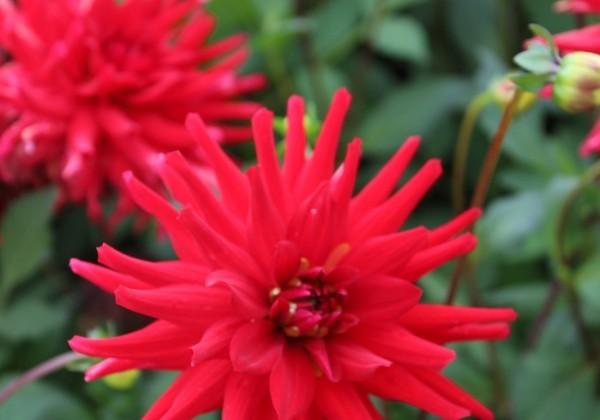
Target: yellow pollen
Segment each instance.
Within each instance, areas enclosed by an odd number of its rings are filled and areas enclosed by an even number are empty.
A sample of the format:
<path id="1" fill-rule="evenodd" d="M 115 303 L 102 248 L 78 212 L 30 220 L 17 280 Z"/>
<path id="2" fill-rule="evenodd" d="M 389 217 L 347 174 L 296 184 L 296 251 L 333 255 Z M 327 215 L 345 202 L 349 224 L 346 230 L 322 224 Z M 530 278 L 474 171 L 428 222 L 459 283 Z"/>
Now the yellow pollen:
<path id="1" fill-rule="evenodd" d="M 288 287 L 299 287 L 303 284 L 302 283 L 301 279 L 297 278 L 294 278 L 287 283 Z"/>
<path id="2" fill-rule="evenodd" d="M 299 337 L 301 333 L 300 329 L 296 326 L 290 326 L 285 328 L 284 327 L 284 332 L 287 336 L 292 337 Z"/>
<path id="3" fill-rule="evenodd" d="M 304 257 L 303 256 L 300 260 L 300 267 L 299 271 L 303 271 L 309 268 L 310 267 L 310 263 L 308 259 Z"/>
<path id="4" fill-rule="evenodd" d="M 294 315 L 296 312 L 297 308 L 297 304 L 293 302 L 290 302 L 289 307 L 289 311 L 288 311 L 290 315 Z"/>
<path id="5" fill-rule="evenodd" d="M 350 245 L 346 242 L 344 242 L 335 247 L 330 253 L 322 267 L 327 268 L 332 268 L 336 266 L 339 262 L 350 250 Z"/>
<path id="6" fill-rule="evenodd" d="M 269 298 L 272 302 L 282 291 L 281 288 L 277 287 L 275 287 L 271 289 L 269 293 Z"/>

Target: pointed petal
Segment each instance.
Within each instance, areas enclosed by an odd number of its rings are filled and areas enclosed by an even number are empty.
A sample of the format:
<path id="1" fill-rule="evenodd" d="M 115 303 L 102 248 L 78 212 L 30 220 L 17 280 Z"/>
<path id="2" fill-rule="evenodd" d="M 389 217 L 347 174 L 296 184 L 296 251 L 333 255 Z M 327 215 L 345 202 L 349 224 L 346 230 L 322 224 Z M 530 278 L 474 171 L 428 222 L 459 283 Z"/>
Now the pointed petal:
<path id="1" fill-rule="evenodd" d="M 398 317 L 417 304 L 422 294 L 421 289 L 406 281 L 395 277 L 379 275 L 370 275 L 361 278 L 353 283 L 348 289 L 348 295 L 344 303 L 344 311 L 354 314 L 360 318 L 362 322 L 389 323 L 393 323 L 397 322 Z"/>
<path id="2" fill-rule="evenodd" d="M 227 207 L 233 211 L 243 220 L 247 212 L 249 200 L 249 192 L 247 183 L 245 178 L 241 172 L 224 152 L 209 135 L 205 126 L 201 119 L 196 114 L 189 114 L 186 120 L 186 126 L 207 156 L 208 160 L 216 173 L 222 195 Z"/>
<path id="3" fill-rule="evenodd" d="M 304 100 L 298 96 L 291 96 L 288 101 L 287 110 L 287 116 L 288 126 L 285 141 L 285 152 L 283 168 L 283 176 L 285 184 L 288 189 L 293 190 L 299 174 L 303 167 L 305 162 L 306 144 L 306 134 L 304 124 Z"/>
<path id="4" fill-rule="evenodd" d="M 338 382 L 341 378 L 342 371 L 341 368 L 341 364 L 335 359 L 329 358 L 327 347 L 324 340 L 319 338 L 320 339 L 310 339 L 304 340 L 303 345 L 305 349 L 313 359 L 313 361 L 323 373 L 327 379 L 333 382 Z"/>
<path id="5" fill-rule="evenodd" d="M 72 271 L 76 274 L 86 279 L 107 292 L 112 293 L 119 287 L 122 286 L 133 288 L 146 288 L 149 286 L 135 278 L 97 265 L 72 258 L 69 265 Z"/>
<path id="6" fill-rule="evenodd" d="M 281 334 L 275 330 L 274 326 L 271 322 L 263 320 L 255 320 L 257 321 L 244 324 L 237 330 L 231 341 L 230 348 L 230 354 L 234 371 L 242 373 L 263 374 L 270 372 L 275 364 L 281 356 L 285 340 Z"/>
<path id="7" fill-rule="evenodd" d="M 313 401 L 315 390 L 315 377 L 311 363 L 301 348 L 294 345 L 285 345 L 281 356 L 274 366 L 270 376 L 270 390 L 271 396 L 275 410 L 280 420 L 289 420 L 305 412 Z"/>
<path id="8" fill-rule="evenodd" d="M 95 357 L 109 357 L 132 360 L 140 362 L 155 362 L 172 360 L 187 361 L 184 366 L 189 366 L 190 355 L 189 348 L 192 344 L 198 341 L 201 335 L 201 331 L 196 331 L 177 326 L 164 321 L 156 321 L 141 329 L 127 334 L 103 339 L 91 339 L 75 335 L 68 343 L 74 351 Z"/>
<path id="9" fill-rule="evenodd" d="M 419 147 L 420 141 L 418 136 L 409 137 L 389 161 L 367 185 L 361 191 L 352 201 L 350 215 L 351 224 L 353 224 L 366 215 L 371 210 L 383 202 L 391 193 Z"/>
<path id="10" fill-rule="evenodd" d="M 261 284 L 254 282 L 247 277 L 236 272 L 224 270 L 218 270 L 211 273 L 206 280 L 206 285 L 210 287 L 219 284 L 226 286 L 231 291 L 232 297 L 232 304 L 240 315 L 250 318 L 258 318 L 263 317 L 268 313 L 269 305 L 269 299 L 268 301 L 269 292 L 268 288 Z"/>
<path id="11" fill-rule="evenodd" d="M 401 232 L 370 238 L 349 249 L 350 250 L 339 263 L 339 265 L 348 264 L 357 269 L 364 274 L 376 273 L 380 274 L 393 273 L 403 268 L 416 253 L 427 243 L 428 237 L 428 232 L 426 228 L 421 227 Z"/>
<path id="12" fill-rule="evenodd" d="M 285 216 L 291 208 L 291 197 L 289 191 L 284 189 L 275 147 L 275 140 L 273 132 L 273 114 L 265 109 L 261 109 L 256 113 L 252 119 L 252 124 L 258 163 L 264 174 L 264 178 L 266 182 L 271 199 L 274 203 L 280 215 Z"/>
<path id="13" fill-rule="evenodd" d="M 353 339 L 359 344 L 367 348 L 376 354 L 384 358 L 403 365 L 416 365 L 429 367 L 435 369 L 442 369 L 455 358 L 455 353 L 451 350 L 432 342 L 423 339 L 413 334 L 407 330 L 401 327 L 391 326 L 383 326 L 375 324 L 362 324 L 362 323 L 344 333 L 349 339 Z"/>
<path id="14" fill-rule="evenodd" d="M 474 250 L 477 244 L 477 238 L 469 232 L 439 245 L 420 251 L 401 269 L 396 272 L 395 275 L 404 279 L 415 282 L 424 275 L 430 272 L 453 259 L 466 254 Z"/>
<path id="15" fill-rule="evenodd" d="M 357 344 L 351 340 L 345 339 L 339 336 L 339 339 L 333 339 L 328 341 L 328 349 L 332 359 L 336 360 L 341 366 L 343 372 L 342 376 L 344 380 L 355 381 L 361 381 L 371 376 L 375 371 L 381 367 L 387 367 L 392 365 L 391 361 L 377 355 L 366 348 Z"/>
<path id="16" fill-rule="evenodd" d="M 470 412 L 459 404 L 454 403 L 430 388 L 427 384 L 422 381 L 419 376 L 412 374 L 409 370 L 402 367 L 395 366 L 387 369 L 382 369 L 376 373 L 374 377 L 365 382 L 366 389 L 370 392 L 385 399 L 396 400 L 418 407 L 444 419 L 455 420 L 468 416 Z"/>
<path id="17" fill-rule="evenodd" d="M 240 326 L 243 320 L 234 318 L 226 318 L 228 319 L 219 320 L 209 325 L 204 332 L 200 341 L 191 347 L 192 352 L 191 365 L 193 366 L 203 361 L 211 359 L 227 359 L 229 355 L 229 345 L 234 334 Z"/>
<path id="18" fill-rule="evenodd" d="M 296 186 L 295 197 L 300 198 L 305 197 L 321 183 L 326 180 L 330 179 L 333 173 L 337 148 L 339 143 L 341 130 L 343 122 L 351 101 L 351 97 L 346 89 L 340 89 L 335 94 L 319 135 L 312 155 L 304 167 L 299 180 Z"/>
<path id="19" fill-rule="evenodd" d="M 269 381 L 267 375 L 252 375 L 232 373 L 229 377 L 225 387 L 225 391 L 222 418 L 224 420 L 279 420 L 271 402 L 271 397 L 269 391 Z"/>
<path id="20" fill-rule="evenodd" d="M 381 417 L 370 401 L 366 393 L 360 391 L 350 382 L 333 383 L 322 379 L 317 382 L 316 401 L 319 408 L 325 418 L 330 419 L 359 420 L 380 420 Z"/>
<path id="21" fill-rule="evenodd" d="M 442 172 L 441 164 L 439 160 L 430 160 L 399 190 L 389 199 L 371 211 L 353 224 L 349 239 L 350 244 L 359 243 L 367 238 L 378 235 L 392 233 L 399 229 Z"/>
<path id="22" fill-rule="evenodd" d="M 185 370 L 166 391 L 153 405 L 143 418 L 143 420 L 174 420 L 192 418 L 200 414 L 212 411 L 220 407 L 223 399 L 224 386 L 231 368 L 229 361 L 219 360 L 211 360 L 203 363 L 195 367 Z"/>
<path id="23" fill-rule="evenodd" d="M 198 327 L 206 326 L 218 319 L 221 319 L 230 315 L 232 310 L 231 303 L 231 294 L 229 290 L 215 287 L 211 288 L 187 286 L 171 286 L 147 290 L 137 290 L 120 287 L 114 292 L 117 304 L 142 314 L 169 321 L 182 326 L 194 326 Z"/>

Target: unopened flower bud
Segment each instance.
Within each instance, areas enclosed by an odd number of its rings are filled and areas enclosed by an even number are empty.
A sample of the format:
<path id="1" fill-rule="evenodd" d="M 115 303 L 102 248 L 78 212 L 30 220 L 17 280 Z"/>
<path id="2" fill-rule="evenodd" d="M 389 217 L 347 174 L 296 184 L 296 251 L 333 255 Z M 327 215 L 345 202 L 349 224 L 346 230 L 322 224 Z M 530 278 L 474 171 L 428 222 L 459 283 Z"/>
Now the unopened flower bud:
<path id="1" fill-rule="evenodd" d="M 553 88 L 553 98 L 557 105 L 566 111 L 575 113 L 589 111 L 593 109 L 600 103 L 599 99 L 600 79 L 600 55 L 592 53 L 579 51 L 568 54 L 562 58 Z"/>
<path id="2" fill-rule="evenodd" d="M 506 108 L 512 100 L 518 86 L 507 76 L 501 78 L 494 81 L 490 87 L 489 91 L 494 102 L 502 109 Z M 533 105 L 537 98 L 537 95 L 531 92 L 523 91 L 517 104 L 516 113 L 521 113 L 525 111 Z"/>
<path id="3" fill-rule="evenodd" d="M 137 380 L 140 375 L 140 370 L 135 369 L 125 371 L 108 375 L 103 378 L 104 383 L 110 387 L 114 389 L 123 391 L 131 389 L 135 384 Z"/>

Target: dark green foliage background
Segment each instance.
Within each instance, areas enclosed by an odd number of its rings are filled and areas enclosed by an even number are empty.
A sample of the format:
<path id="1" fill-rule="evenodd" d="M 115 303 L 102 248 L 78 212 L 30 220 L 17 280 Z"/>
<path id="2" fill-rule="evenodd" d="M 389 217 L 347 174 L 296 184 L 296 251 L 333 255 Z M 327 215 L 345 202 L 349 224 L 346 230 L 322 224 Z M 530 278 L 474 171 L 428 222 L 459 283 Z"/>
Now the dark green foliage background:
<path id="1" fill-rule="evenodd" d="M 424 140 L 412 171 L 430 157 L 442 158 L 447 173 L 421 204 L 410 223 L 435 226 L 452 216 L 449 186 L 453 152 L 462 115 L 469 101 L 512 67 L 512 59 L 528 36 L 527 23 L 540 23 L 555 33 L 575 27 L 574 17 L 553 13 L 551 0 L 336 0 L 327 1 L 215 0 L 208 5 L 220 22 L 214 39 L 244 30 L 253 53 L 244 71 L 265 73 L 271 81 L 268 88 L 254 97 L 282 117 L 288 95 L 298 93 L 307 99 L 314 122 L 322 119 L 335 89 L 348 86 L 354 98 L 343 136 L 344 143 L 359 135 L 365 145 L 359 183 L 364 184 L 409 135 L 420 134 Z M 482 219 L 478 223 L 479 246 L 475 253 L 476 270 L 473 274 L 485 306 L 512 306 L 520 313 L 510 338 L 496 346 L 501 377 L 494 386 L 485 343 L 456 345 L 457 359 L 445 372 L 487 405 L 502 419 L 551 420 L 600 418 L 600 407 L 595 389 L 599 363 L 586 362 L 564 295 L 560 292 L 533 349 L 525 346 L 556 273 L 556 219 L 564 199 L 591 162 L 578 157 L 577 148 L 594 121 L 591 116 L 566 115 L 549 102 L 538 102 L 529 112 L 518 117 L 508 134 Z M 111 320 L 120 332 L 133 330 L 148 321 L 117 308 L 110 297 L 70 273 L 68 266 L 70 256 L 95 261 L 95 249 L 103 240 L 132 255 L 150 259 L 165 259 L 173 255 L 169 246 L 151 229 L 132 235 L 132 221 L 125 221 L 113 236 L 106 236 L 100 227 L 88 224 L 83 209 L 72 207 L 52 217 L 53 189 L 45 189 L 22 196 L 11 204 L 1 224 L 3 243 L 0 249 L 0 387 L 16 375 L 68 349 L 66 339 Z M 0 408 L 0 418 L 24 420 L 137 419 L 173 378 L 171 373 L 144 373 L 132 390 L 113 390 L 101 381 L 84 385 L 81 372 L 62 371 L 24 388 Z M 578 200 L 568 223 L 566 240 L 586 324 L 596 339 L 600 324 L 600 262 L 598 226 L 599 191 L 590 186 Z M 502 112 L 492 104 L 485 109 L 475 129 L 467 170 L 467 190 L 473 190 L 485 152 Z M 443 268 L 420 281 L 429 302 L 443 302 L 452 266 Z M 411 419 L 419 414 L 413 408 L 392 405 L 391 419 Z M 230 149 L 236 155 L 253 160 L 250 144 Z M 468 291 L 461 290 L 459 304 L 470 304 Z"/>

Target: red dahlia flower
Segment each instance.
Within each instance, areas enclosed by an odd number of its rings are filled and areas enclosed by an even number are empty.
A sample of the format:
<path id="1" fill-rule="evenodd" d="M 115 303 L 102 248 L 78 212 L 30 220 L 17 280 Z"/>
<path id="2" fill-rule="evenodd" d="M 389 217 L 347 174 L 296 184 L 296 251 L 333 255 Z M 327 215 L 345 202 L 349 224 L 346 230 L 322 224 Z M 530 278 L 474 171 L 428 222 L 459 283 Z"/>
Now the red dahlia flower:
<path id="1" fill-rule="evenodd" d="M 600 0 L 559 0 L 554 4 L 554 8 L 556 11 L 582 14 L 595 13 L 600 13 Z"/>
<path id="2" fill-rule="evenodd" d="M 358 138 L 350 143 L 343 164 L 335 171 L 334 164 L 342 123 L 351 98 L 344 89 L 336 94 L 313 153 L 306 158 L 306 136 L 303 126 L 304 103 L 298 96 L 289 99 L 286 153 L 282 164 L 278 163 L 272 132 L 272 113 L 260 110 L 252 120 L 259 164 L 242 173 L 213 142 L 203 122 L 196 115 L 188 118 L 187 127 L 206 153 L 215 171 L 221 193 L 216 198 L 178 152 L 169 153 L 159 162 L 160 175 L 181 207 L 175 207 L 129 174 L 124 179 L 137 204 L 155 216 L 169 234 L 179 259 L 175 261 L 152 262 L 131 258 L 104 244 L 97 250 L 103 267 L 73 259 L 72 270 L 115 295 L 119 305 L 158 319 L 143 329 L 117 337 L 98 340 L 75 336 L 69 343 L 76 352 L 107 359 L 87 371 L 86 380 L 133 368 L 181 370 L 181 374 L 146 414 L 145 419 L 184 419 L 222 407 L 224 419 L 380 419 L 368 395 L 406 402 L 445 418 L 455 419 L 470 415 L 491 419 L 491 412 L 441 374 L 442 369 L 454 358 L 454 352 L 444 347 L 445 342 L 504 339 L 509 333 L 507 322 L 515 319 L 514 310 L 448 306 L 420 303 L 421 291 L 415 284 L 422 275 L 475 248 L 475 236 L 460 232 L 477 218 L 480 210 L 471 209 L 444 225 L 432 230 L 422 227 L 398 231 L 441 172 L 440 161 L 431 160 L 396 192 L 392 192 L 420 143 L 411 137 L 372 181 L 356 195 L 352 194 L 362 146 Z"/>
<path id="3" fill-rule="evenodd" d="M 182 126 L 188 112 L 198 113 L 208 125 L 212 138 L 218 142 L 242 141 L 251 138 L 251 128 L 230 122 L 247 121 L 259 106 L 255 103 L 238 101 L 236 96 L 259 89 L 265 83 L 261 75 L 238 76 L 235 71 L 247 58 L 243 35 L 236 35 L 208 45 L 207 41 L 216 23 L 195 0 L 20 0 L 16 6 L 9 0 L 0 0 L 0 45 L 11 57 L 0 68 L 0 178 L 14 185 L 29 186 L 52 182 L 59 184 L 61 195 L 58 202 L 87 203 L 90 216 L 96 219 L 102 214 L 99 199 L 110 185 L 118 191 L 120 200 L 115 217 L 132 209 L 132 202 L 127 197 L 121 175 L 124 170 L 131 170 L 147 183 L 155 187 L 159 182 L 154 168 L 157 154 L 178 149 L 196 166 L 204 165 L 204 157 Z"/>

